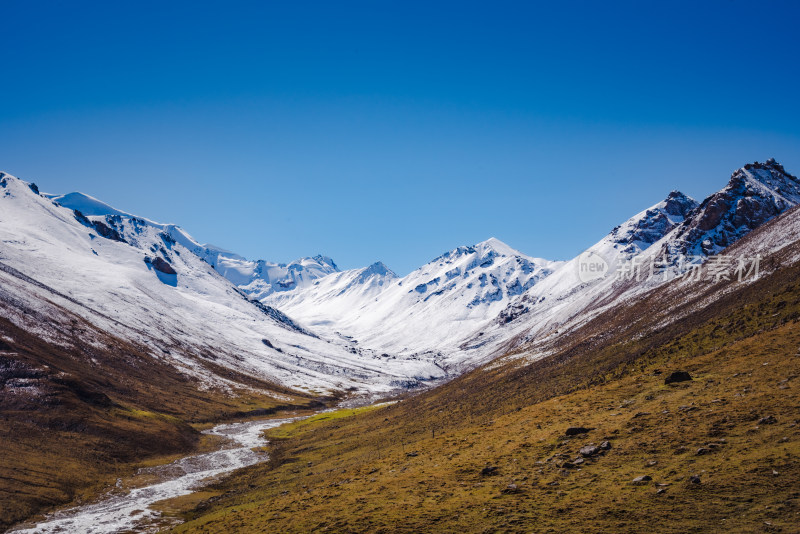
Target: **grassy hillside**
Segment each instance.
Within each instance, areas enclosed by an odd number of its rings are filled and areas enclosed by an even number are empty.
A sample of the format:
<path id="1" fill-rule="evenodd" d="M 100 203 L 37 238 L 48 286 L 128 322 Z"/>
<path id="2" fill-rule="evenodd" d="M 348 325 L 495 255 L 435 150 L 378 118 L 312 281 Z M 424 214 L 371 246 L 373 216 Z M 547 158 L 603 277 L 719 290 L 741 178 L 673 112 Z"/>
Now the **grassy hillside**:
<path id="1" fill-rule="evenodd" d="M 800 268 L 794 266 L 732 291 L 709 306 L 691 310 L 692 299 L 686 294 L 668 306 L 683 318 L 660 327 L 658 315 L 641 310 L 664 310 L 663 294 L 653 294 L 603 315 L 559 340 L 559 351 L 550 358 L 527 362 L 525 352 L 468 374 L 444 386 L 390 406 L 274 430 L 271 462 L 244 470 L 216 488 L 217 495 L 184 515 L 189 521 L 176 532 L 454 532 L 564 532 L 705 532 L 715 530 L 758 532 L 797 532 L 800 528 L 800 354 Z M 675 370 L 689 371 L 694 380 L 666 386 L 665 377 Z M 566 437 L 567 427 L 588 427 L 587 433 Z M 611 448 L 594 451 L 580 449 L 605 443 Z"/>

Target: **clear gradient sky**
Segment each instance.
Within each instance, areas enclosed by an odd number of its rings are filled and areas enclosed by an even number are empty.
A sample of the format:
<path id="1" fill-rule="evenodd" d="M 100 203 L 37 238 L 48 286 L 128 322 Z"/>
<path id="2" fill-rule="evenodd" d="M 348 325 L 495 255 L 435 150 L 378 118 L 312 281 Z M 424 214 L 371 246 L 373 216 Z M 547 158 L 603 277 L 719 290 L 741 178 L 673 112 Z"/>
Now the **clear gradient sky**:
<path id="1" fill-rule="evenodd" d="M 345 269 L 381 260 L 402 275 L 445 251 L 494 236 L 527 254 L 554 259 L 569 259 L 605 235 L 613 226 L 678 188 L 699 200 L 725 185 L 731 171 L 747 162 L 775 157 L 793 174 L 800 174 L 800 3 L 792 1 L 637 2 L 412 2 L 408 1 L 242 2 L 107 2 L 2 0 L 0 10 L 0 168 L 52 192 L 84 191 L 124 210 L 155 220 L 180 224 L 200 241 L 213 243 L 251 258 L 285 261 L 319 253 L 330 255 Z"/>

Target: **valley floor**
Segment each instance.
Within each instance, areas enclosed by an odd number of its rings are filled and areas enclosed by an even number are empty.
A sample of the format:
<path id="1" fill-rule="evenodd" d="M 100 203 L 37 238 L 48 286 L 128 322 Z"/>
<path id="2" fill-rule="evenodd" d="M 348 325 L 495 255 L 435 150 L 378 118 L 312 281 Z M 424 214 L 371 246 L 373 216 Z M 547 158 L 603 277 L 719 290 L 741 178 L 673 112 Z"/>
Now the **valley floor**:
<path id="1" fill-rule="evenodd" d="M 267 457 L 261 448 L 263 442 L 262 433 L 264 429 L 274 427 L 296 419 L 291 417 L 262 420 L 258 419 L 218 425 L 203 432 L 205 451 L 179 458 L 173 462 L 140 468 L 133 477 L 118 480 L 109 491 L 95 502 L 52 514 L 45 520 L 23 529 L 14 529 L 13 532 L 36 534 L 53 534 L 67 532 L 80 532 L 84 534 L 102 534 L 111 532 L 150 531 L 163 524 L 165 518 L 151 508 L 152 504 L 163 500 L 183 497 L 199 490 L 204 483 L 243 467 L 264 461 Z"/>

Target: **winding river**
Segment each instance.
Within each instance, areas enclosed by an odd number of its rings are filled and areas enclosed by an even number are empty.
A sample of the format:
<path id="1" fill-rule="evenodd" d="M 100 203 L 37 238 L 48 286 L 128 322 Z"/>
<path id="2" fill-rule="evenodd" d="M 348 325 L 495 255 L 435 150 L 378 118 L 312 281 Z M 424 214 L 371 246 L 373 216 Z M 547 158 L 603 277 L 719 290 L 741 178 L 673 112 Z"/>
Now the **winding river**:
<path id="1" fill-rule="evenodd" d="M 96 502 L 53 513 L 44 521 L 34 526 L 29 525 L 10 531 L 16 534 L 25 533 L 94 534 L 124 532 L 152 532 L 158 530 L 160 513 L 148 507 L 156 502 L 188 494 L 200 488 L 214 478 L 240 468 L 255 464 L 267 459 L 267 454 L 251 450 L 266 444 L 260 432 L 296 419 L 297 418 L 264 420 L 219 425 L 203 432 L 228 438 L 227 444 L 217 451 L 189 456 L 163 466 L 145 469 L 148 475 L 156 475 L 159 481 L 145 486 L 135 488 L 126 492 L 110 493 Z"/>

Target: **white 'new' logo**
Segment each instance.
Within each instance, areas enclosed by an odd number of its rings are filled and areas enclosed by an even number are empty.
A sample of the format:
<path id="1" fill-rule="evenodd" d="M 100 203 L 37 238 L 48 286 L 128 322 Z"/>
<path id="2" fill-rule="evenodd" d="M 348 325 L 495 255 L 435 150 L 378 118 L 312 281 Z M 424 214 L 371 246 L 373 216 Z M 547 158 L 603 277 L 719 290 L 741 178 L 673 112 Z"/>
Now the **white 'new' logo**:
<path id="1" fill-rule="evenodd" d="M 590 251 L 586 251 L 579 256 L 578 261 L 578 271 L 579 279 L 583 282 L 587 282 L 604 277 L 609 269 L 608 263 L 601 257 L 595 253 Z"/>

